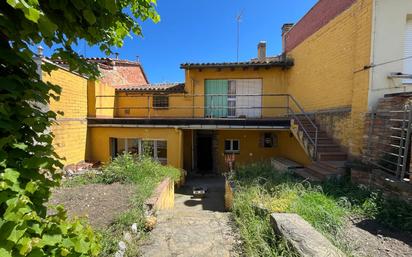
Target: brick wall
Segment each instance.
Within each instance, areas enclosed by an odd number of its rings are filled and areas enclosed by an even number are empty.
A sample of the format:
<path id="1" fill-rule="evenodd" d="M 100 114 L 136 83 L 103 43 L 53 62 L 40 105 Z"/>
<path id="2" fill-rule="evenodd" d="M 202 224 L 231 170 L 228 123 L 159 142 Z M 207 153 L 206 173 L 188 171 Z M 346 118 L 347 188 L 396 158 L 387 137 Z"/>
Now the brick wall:
<path id="1" fill-rule="evenodd" d="M 355 72 L 370 63 L 372 18 L 372 0 L 342 1 L 329 0 L 331 1 L 320 1 L 289 33 L 290 37 L 306 27 L 307 32 L 302 32 L 305 36 L 294 41 L 297 45 L 293 47 L 289 46 L 292 50 L 286 53 L 293 58 L 295 65 L 288 72 L 288 93 L 294 96 L 306 111 L 314 112 L 344 108 L 351 108 L 350 119 L 333 124 L 331 131 L 342 131 L 338 133 L 334 133 L 335 139 L 348 148 L 350 155 L 359 156 L 362 152 L 364 128 L 364 117 L 368 107 L 369 71 Z M 315 19 L 321 12 L 323 16 L 322 22 L 314 23 L 310 21 Z M 331 6 L 334 11 L 325 11 Z"/>
<path id="2" fill-rule="evenodd" d="M 367 172 L 359 170 L 353 169 L 351 171 L 351 181 L 356 184 L 361 184 L 370 188 L 377 189 L 381 191 L 385 197 L 392 197 L 404 200 L 412 203 L 412 188 L 411 184 L 393 180 L 387 177 L 387 174 L 380 170 L 374 170 L 371 172 Z"/>
<path id="3" fill-rule="evenodd" d="M 50 109 L 56 112 L 61 111 L 65 113 L 62 115 L 58 113 L 57 120 L 57 124 L 53 125 L 51 129 L 55 136 L 53 143 L 55 150 L 59 156 L 66 159 L 62 161 L 65 165 L 79 162 L 85 159 L 86 149 L 87 123 L 87 79 L 62 69 L 54 70 L 49 76 L 46 72 L 43 75 L 43 80 L 58 85 L 63 89 L 59 101 L 51 101 L 50 105 Z"/>
<path id="4" fill-rule="evenodd" d="M 403 113 L 391 112 L 396 111 L 403 110 L 406 102 L 411 98 L 407 97 L 397 96 L 394 97 L 388 97 L 380 99 L 375 110 L 367 115 L 364 122 L 366 128 L 364 134 L 364 154 L 363 158 L 367 161 L 370 161 L 384 165 L 381 160 L 385 154 L 381 151 L 390 152 L 397 154 L 397 150 L 389 145 L 391 144 L 397 145 L 396 139 L 390 138 L 397 133 L 390 127 L 400 127 L 402 123 L 391 120 L 392 119 L 403 119 Z"/>
<path id="5" fill-rule="evenodd" d="M 357 0 L 320 0 L 285 36 L 285 48 L 286 52 L 289 52 L 294 49 L 294 48 L 320 29 L 333 19 L 351 6 Z"/>

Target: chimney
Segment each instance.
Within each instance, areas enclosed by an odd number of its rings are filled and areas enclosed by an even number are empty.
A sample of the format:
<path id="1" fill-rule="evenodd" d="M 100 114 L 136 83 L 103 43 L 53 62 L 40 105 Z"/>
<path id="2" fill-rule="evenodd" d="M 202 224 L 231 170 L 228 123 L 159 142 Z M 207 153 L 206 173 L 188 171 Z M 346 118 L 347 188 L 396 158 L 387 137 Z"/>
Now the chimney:
<path id="1" fill-rule="evenodd" d="M 260 41 L 258 45 L 258 60 L 261 61 L 265 61 L 266 59 L 266 41 Z"/>
<path id="2" fill-rule="evenodd" d="M 286 34 L 291 30 L 294 25 L 293 23 L 287 23 L 282 26 L 282 52 L 285 53 L 286 51 Z"/>

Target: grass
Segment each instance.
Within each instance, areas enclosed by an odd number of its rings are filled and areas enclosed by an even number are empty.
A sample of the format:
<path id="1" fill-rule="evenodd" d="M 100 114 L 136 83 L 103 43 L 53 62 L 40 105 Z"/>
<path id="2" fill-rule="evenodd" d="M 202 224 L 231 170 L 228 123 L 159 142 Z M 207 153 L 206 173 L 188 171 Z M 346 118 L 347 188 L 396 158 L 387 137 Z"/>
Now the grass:
<path id="1" fill-rule="evenodd" d="M 164 166 L 148 157 L 144 156 L 136 156 L 126 153 L 112 160 L 109 164 L 102 168 L 102 173 L 98 175 L 94 173 L 86 173 L 83 175 L 77 176 L 69 180 L 64 181 L 62 186 L 67 187 L 71 187 L 94 183 L 110 184 L 114 183 L 133 184 L 135 187 L 135 192 L 132 198 L 131 208 L 127 211 L 119 215 L 115 221 L 106 229 L 98 231 L 102 236 L 101 244 L 102 248 L 101 256 L 113 256 L 118 248 L 118 242 L 123 239 L 123 232 L 129 231 L 133 223 L 137 224 L 139 232 L 143 237 L 145 236 L 144 229 L 145 218 L 144 202 L 152 193 L 157 185 L 165 178 L 169 177 L 176 181 L 180 178 L 180 170 L 169 166 Z M 138 244 L 135 240 L 129 244 L 126 252 L 127 256 L 138 256 Z"/>
<path id="2" fill-rule="evenodd" d="M 275 236 L 269 223 L 267 216 L 263 217 L 255 211 L 255 206 L 262 206 L 271 212 L 288 212 L 297 213 L 333 242 L 339 248 L 350 255 L 350 250 L 342 238 L 343 227 L 349 217 L 353 216 L 374 219 L 390 227 L 412 232 L 412 207 L 408 203 L 393 199 L 385 199 L 379 192 L 360 187 L 352 184 L 348 181 L 332 181 L 315 184 L 298 180 L 287 174 L 282 174 L 276 171 L 267 163 L 257 163 L 237 168 L 233 179 L 236 185 L 234 204 L 235 219 L 239 227 L 244 244 L 244 250 L 247 256 L 295 256 L 283 241 Z"/>

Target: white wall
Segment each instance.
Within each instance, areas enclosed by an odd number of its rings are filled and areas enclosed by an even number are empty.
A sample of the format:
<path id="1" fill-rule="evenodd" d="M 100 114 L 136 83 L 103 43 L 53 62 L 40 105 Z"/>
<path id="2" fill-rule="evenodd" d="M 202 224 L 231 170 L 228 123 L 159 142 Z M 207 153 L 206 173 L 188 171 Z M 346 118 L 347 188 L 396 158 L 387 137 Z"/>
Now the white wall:
<path id="1" fill-rule="evenodd" d="M 375 64 L 379 64 L 404 57 L 404 37 L 407 18 L 412 18 L 412 0 L 374 0 L 374 8 L 372 44 L 372 52 L 371 63 Z M 369 109 L 373 108 L 376 104 L 378 100 L 386 94 L 404 92 L 412 92 L 412 84 L 404 84 L 401 79 L 389 79 L 388 76 L 390 72 L 403 72 L 403 61 L 399 61 L 394 63 L 384 65 L 372 68 L 369 95 Z"/>

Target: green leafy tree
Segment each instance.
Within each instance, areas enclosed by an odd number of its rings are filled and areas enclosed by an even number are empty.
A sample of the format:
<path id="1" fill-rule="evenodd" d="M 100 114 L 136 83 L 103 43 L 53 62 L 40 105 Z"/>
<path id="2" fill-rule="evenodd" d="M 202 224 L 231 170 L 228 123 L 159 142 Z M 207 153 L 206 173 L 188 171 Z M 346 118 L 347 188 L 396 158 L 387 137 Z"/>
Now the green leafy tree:
<path id="1" fill-rule="evenodd" d="M 56 114 L 43 107 L 48 105 L 51 99 L 57 99 L 61 90 L 59 86 L 41 81 L 38 74 L 33 52 L 34 46 L 42 43 L 50 47 L 58 46 L 51 57 L 60 59 L 68 64 L 70 69 L 94 78 L 99 75 L 96 67 L 84 61 L 71 47 L 83 39 L 90 45 L 96 45 L 107 54 L 111 54 L 111 47 L 122 47 L 124 38 L 132 34 L 141 35 L 141 28 L 137 22 L 149 19 L 157 22 L 159 17 L 155 10 L 155 0 L 0 0 L 0 256 L 96 256 L 99 252 L 98 239 L 89 226 L 77 221 L 68 221 L 66 213 L 62 207 L 56 207 L 56 214 L 48 215 L 45 205 L 49 198 L 51 188 L 59 184 L 61 175 L 58 171 L 62 166 L 52 146 L 53 135 L 48 130 L 55 120 Z M 54 68 L 49 65 L 42 65 L 43 70 L 49 72 Z"/>

